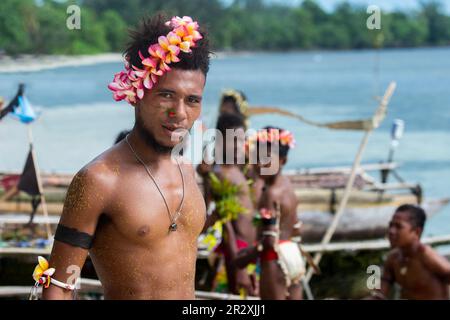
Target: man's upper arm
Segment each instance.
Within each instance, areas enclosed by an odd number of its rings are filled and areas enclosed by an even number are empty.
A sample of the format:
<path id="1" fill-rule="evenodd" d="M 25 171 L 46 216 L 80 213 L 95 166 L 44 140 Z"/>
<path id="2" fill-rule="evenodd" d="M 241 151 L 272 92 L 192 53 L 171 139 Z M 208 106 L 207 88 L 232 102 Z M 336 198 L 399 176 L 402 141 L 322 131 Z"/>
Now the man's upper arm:
<path id="1" fill-rule="evenodd" d="M 430 247 L 426 246 L 423 246 L 423 253 L 424 261 L 427 266 L 431 271 L 444 279 L 448 282 L 450 282 L 450 262 L 445 258 L 440 255 Z"/>
<path id="2" fill-rule="evenodd" d="M 283 197 L 281 206 L 282 214 L 286 218 L 281 220 L 282 224 L 281 228 L 285 230 L 291 229 L 292 233 L 292 236 L 296 236 L 300 235 L 299 226 L 298 224 L 299 222 L 297 211 L 298 202 L 297 197 L 289 192 L 287 192 Z"/>
<path id="3" fill-rule="evenodd" d="M 58 228 L 64 227 L 69 228 L 70 236 L 67 232 L 68 228 L 63 232 L 56 235 L 49 263 L 51 267 L 57 269 L 52 277 L 59 281 L 66 283 L 76 279 L 73 275 L 79 276 L 89 250 L 85 247 L 86 241 L 80 241 L 94 236 L 99 217 L 104 210 L 106 189 L 101 187 L 104 183 L 94 167 L 90 169 L 83 169 L 75 175 L 68 189 L 64 206 Z M 68 297 L 69 292 L 53 285 L 52 285 L 44 292 L 44 298 L 58 298 L 62 299 Z"/>
<path id="4" fill-rule="evenodd" d="M 390 253 L 387 258 L 384 264 L 383 269 L 381 280 L 381 293 L 386 297 L 388 296 L 391 288 L 395 281 L 395 275 L 393 267 L 393 253 Z"/>

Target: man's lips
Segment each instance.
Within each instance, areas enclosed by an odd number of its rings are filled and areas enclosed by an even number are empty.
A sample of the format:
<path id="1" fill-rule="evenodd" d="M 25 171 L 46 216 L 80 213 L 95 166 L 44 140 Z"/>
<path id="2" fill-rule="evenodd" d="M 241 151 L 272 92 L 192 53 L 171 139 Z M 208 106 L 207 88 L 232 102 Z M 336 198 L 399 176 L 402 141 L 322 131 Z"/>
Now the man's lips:
<path id="1" fill-rule="evenodd" d="M 172 138 L 176 138 L 173 140 L 181 139 L 179 138 L 183 137 L 187 130 L 183 127 L 179 126 L 167 125 L 162 125 L 162 127 L 167 135 Z"/>
<path id="2" fill-rule="evenodd" d="M 174 131 L 180 129 L 184 129 L 184 130 L 186 129 L 182 126 L 168 125 L 162 125 L 162 127 L 170 131 Z"/>

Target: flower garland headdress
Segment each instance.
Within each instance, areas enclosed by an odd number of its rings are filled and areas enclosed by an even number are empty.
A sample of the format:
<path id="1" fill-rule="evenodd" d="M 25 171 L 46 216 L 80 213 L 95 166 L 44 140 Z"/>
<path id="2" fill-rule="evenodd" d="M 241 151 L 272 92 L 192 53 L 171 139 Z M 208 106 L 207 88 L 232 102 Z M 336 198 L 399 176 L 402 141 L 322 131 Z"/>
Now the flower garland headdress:
<path id="1" fill-rule="evenodd" d="M 273 143 L 277 141 L 282 145 L 289 146 L 290 149 L 294 148 L 296 142 L 294 136 L 290 131 L 286 130 L 282 130 L 274 128 L 268 129 L 261 129 L 254 135 L 249 137 L 248 142 L 249 146 L 255 146 L 256 142 L 265 143 Z"/>
<path id="2" fill-rule="evenodd" d="M 188 53 L 192 52 L 191 48 L 195 47 L 197 41 L 203 38 L 199 31 L 199 27 L 198 22 L 194 21 L 191 17 L 185 16 L 181 18 L 177 16 L 165 23 L 173 29 L 165 36 L 160 36 L 157 43 L 153 44 L 148 47 L 148 52 L 149 56 L 145 57 L 140 51 L 138 53 L 144 69 L 140 69 L 129 63 L 129 57 L 125 57 L 125 70 L 115 74 L 113 81 L 107 86 L 113 93 L 114 100 L 118 101 L 125 100 L 129 103 L 134 103 L 143 98 L 144 94 L 144 89 L 152 89 L 160 76 L 171 70 L 169 65 L 180 61 L 179 54 L 182 52 Z"/>
<path id="3" fill-rule="evenodd" d="M 246 118 L 248 117 L 248 111 L 249 105 L 240 92 L 237 91 L 232 89 L 228 89 L 223 91 L 221 97 L 220 102 L 223 103 L 223 100 L 227 97 L 232 97 L 235 101 L 238 108 L 241 114 Z"/>

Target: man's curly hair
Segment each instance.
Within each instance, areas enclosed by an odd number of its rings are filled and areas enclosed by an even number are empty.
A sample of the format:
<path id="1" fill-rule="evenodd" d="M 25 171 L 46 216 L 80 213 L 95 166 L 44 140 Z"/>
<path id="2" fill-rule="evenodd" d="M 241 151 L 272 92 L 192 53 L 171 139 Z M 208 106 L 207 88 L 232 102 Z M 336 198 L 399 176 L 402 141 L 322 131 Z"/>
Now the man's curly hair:
<path id="1" fill-rule="evenodd" d="M 137 28 L 130 30 L 130 40 L 124 53 L 124 56 L 128 59 L 130 64 L 138 68 L 142 69 L 143 67 L 138 53 L 141 52 L 144 57 L 149 57 L 148 47 L 153 44 L 158 43 L 158 38 L 161 36 L 165 36 L 173 29 L 164 23 L 170 19 L 161 14 L 158 14 L 152 17 L 144 17 Z M 176 63 L 171 63 L 170 67 L 175 69 L 190 70 L 201 70 L 206 77 L 209 70 L 210 57 L 209 42 L 206 31 L 201 26 L 199 31 L 203 37 L 201 40 L 197 41 L 195 47 L 193 47 L 191 53 L 180 52 L 179 57 L 180 61 Z"/>

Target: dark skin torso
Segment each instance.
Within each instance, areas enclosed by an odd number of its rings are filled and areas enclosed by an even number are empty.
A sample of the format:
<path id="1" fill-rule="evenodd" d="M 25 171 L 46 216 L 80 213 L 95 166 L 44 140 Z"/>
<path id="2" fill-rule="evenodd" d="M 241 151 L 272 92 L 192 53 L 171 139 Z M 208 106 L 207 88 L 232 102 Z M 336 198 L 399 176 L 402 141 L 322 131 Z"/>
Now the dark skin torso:
<path id="1" fill-rule="evenodd" d="M 238 215 L 240 216 L 236 220 L 232 222 L 233 228 L 237 237 L 242 240 L 246 241 L 249 245 L 253 244 L 256 239 L 256 230 L 254 226 L 252 221 L 253 217 L 253 205 L 251 199 L 249 186 L 248 186 L 246 177 L 242 172 L 242 168 L 236 165 L 224 165 L 219 168 L 219 175 L 223 178 L 228 180 L 232 183 L 241 187 L 239 197 L 239 201 L 243 207 L 247 208 L 248 212 Z"/>
<path id="2" fill-rule="evenodd" d="M 297 211 L 298 201 L 290 181 L 285 177 L 278 175 L 273 182 L 269 183 L 261 179 L 257 179 L 253 186 L 253 193 L 258 209 L 265 208 L 271 210 L 274 214 L 277 203 L 280 208 L 280 219 L 279 226 L 280 230 L 279 237 L 280 240 L 288 240 L 295 236 L 299 235 L 300 230 L 293 227 L 298 222 L 297 215 Z M 259 291 L 261 299 L 282 300 L 288 299 L 297 300 L 302 298 L 302 290 L 300 285 L 293 284 L 287 289 L 284 275 L 277 261 L 274 260 L 270 261 L 260 261 L 261 267 L 260 281 Z M 256 245 L 240 251 L 235 258 L 235 263 L 239 268 L 243 268 L 251 261 L 258 258 L 260 254 L 257 250 Z M 262 241 L 264 250 L 273 250 L 275 243 L 275 238 L 271 236 L 265 236 Z M 275 226 L 258 228 L 259 239 L 262 239 L 262 230 L 276 230 Z"/>
<path id="3" fill-rule="evenodd" d="M 279 232 L 279 240 L 288 240 L 299 234 L 294 226 L 298 221 L 297 214 L 297 210 L 298 201 L 289 179 L 279 174 L 273 183 L 267 183 L 260 196 L 258 205 L 258 209 L 266 208 L 275 212 L 277 203 L 280 209 Z M 282 300 L 287 299 L 297 300 L 302 298 L 301 286 L 294 284 L 287 288 L 285 282 L 284 275 L 276 260 L 270 261 L 261 261 L 260 295 L 262 299 L 278 299 Z M 273 237 L 266 237 L 263 241 L 264 247 L 273 247 L 275 242 Z M 287 290 L 290 294 L 286 297 Z"/>
<path id="4" fill-rule="evenodd" d="M 394 249 L 389 255 L 385 264 L 381 292 L 387 295 L 392 287 L 388 280 L 394 281 L 400 285 L 401 289 L 401 299 L 426 300 L 449 299 L 449 290 L 450 270 L 448 262 L 442 257 L 437 254 L 431 247 L 419 243 L 416 250 L 412 251 L 411 254 L 406 254 L 398 249 Z"/>
<path id="5" fill-rule="evenodd" d="M 255 280 L 250 277 L 245 269 L 239 269 L 234 265 L 233 260 L 238 251 L 236 239 L 244 241 L 250 246 L 256 241 L 256 229 L 253 224 L 252 220 L 253 216 L 253 205 L 251 200 L 250 191 L 246 178 L 242 171 L 242 168 L 238 165 L 221 165 L 215 167 L 214 171 L 220 179 L 226 179 L 235 185 L 240 186 L 240 192 L 238 198 L 241 205 L 247 209 L 247 213 L 241 213 L 236 220 L 226 224 L 224 228 L 224 249 L 227 251 L 230 258 L 225 261 L 229 287 L 232 293 L 238 294 L 240 288 L 244 288 L 249 295 L 254 295 L 258 292 L 255 286 Z"/>
<path id="6" fill-rule="evenodd" d="M 124 140 L 92 161 L 77 174 L 68 192 L 61 223 L 95 235 L 93 246 L 89 252 L 105 293 L 105 299 L 194 299 L 195 264 L 197 256 L 197 238 L 203 227 L 205 219 L 205 206 L 203 198 L 195 181 L 193 169 L 190 165 L 182 165 L 186 184 L 184 205 L 178 221 L 178 231 L 168 232 L 170 221 L 163 199 L 142 165 L 135 159 Z M 150 164 L 150 169 L 164 194 L 173 215 L 180 204 L 182 189 L 181 177 L 176 164 L 172 163 L 169 157 Z M 55 241 L 50 265 L 56 267 L 55 278 L 63 282 L 68 278 L 64 271 L 69 264 L 83 265 L 87 254 L 86 250 Z M 59 288 L 52 286 L 43 293 L 46 298 L 67 298 L 70 293 L 64 292 Z"/>

